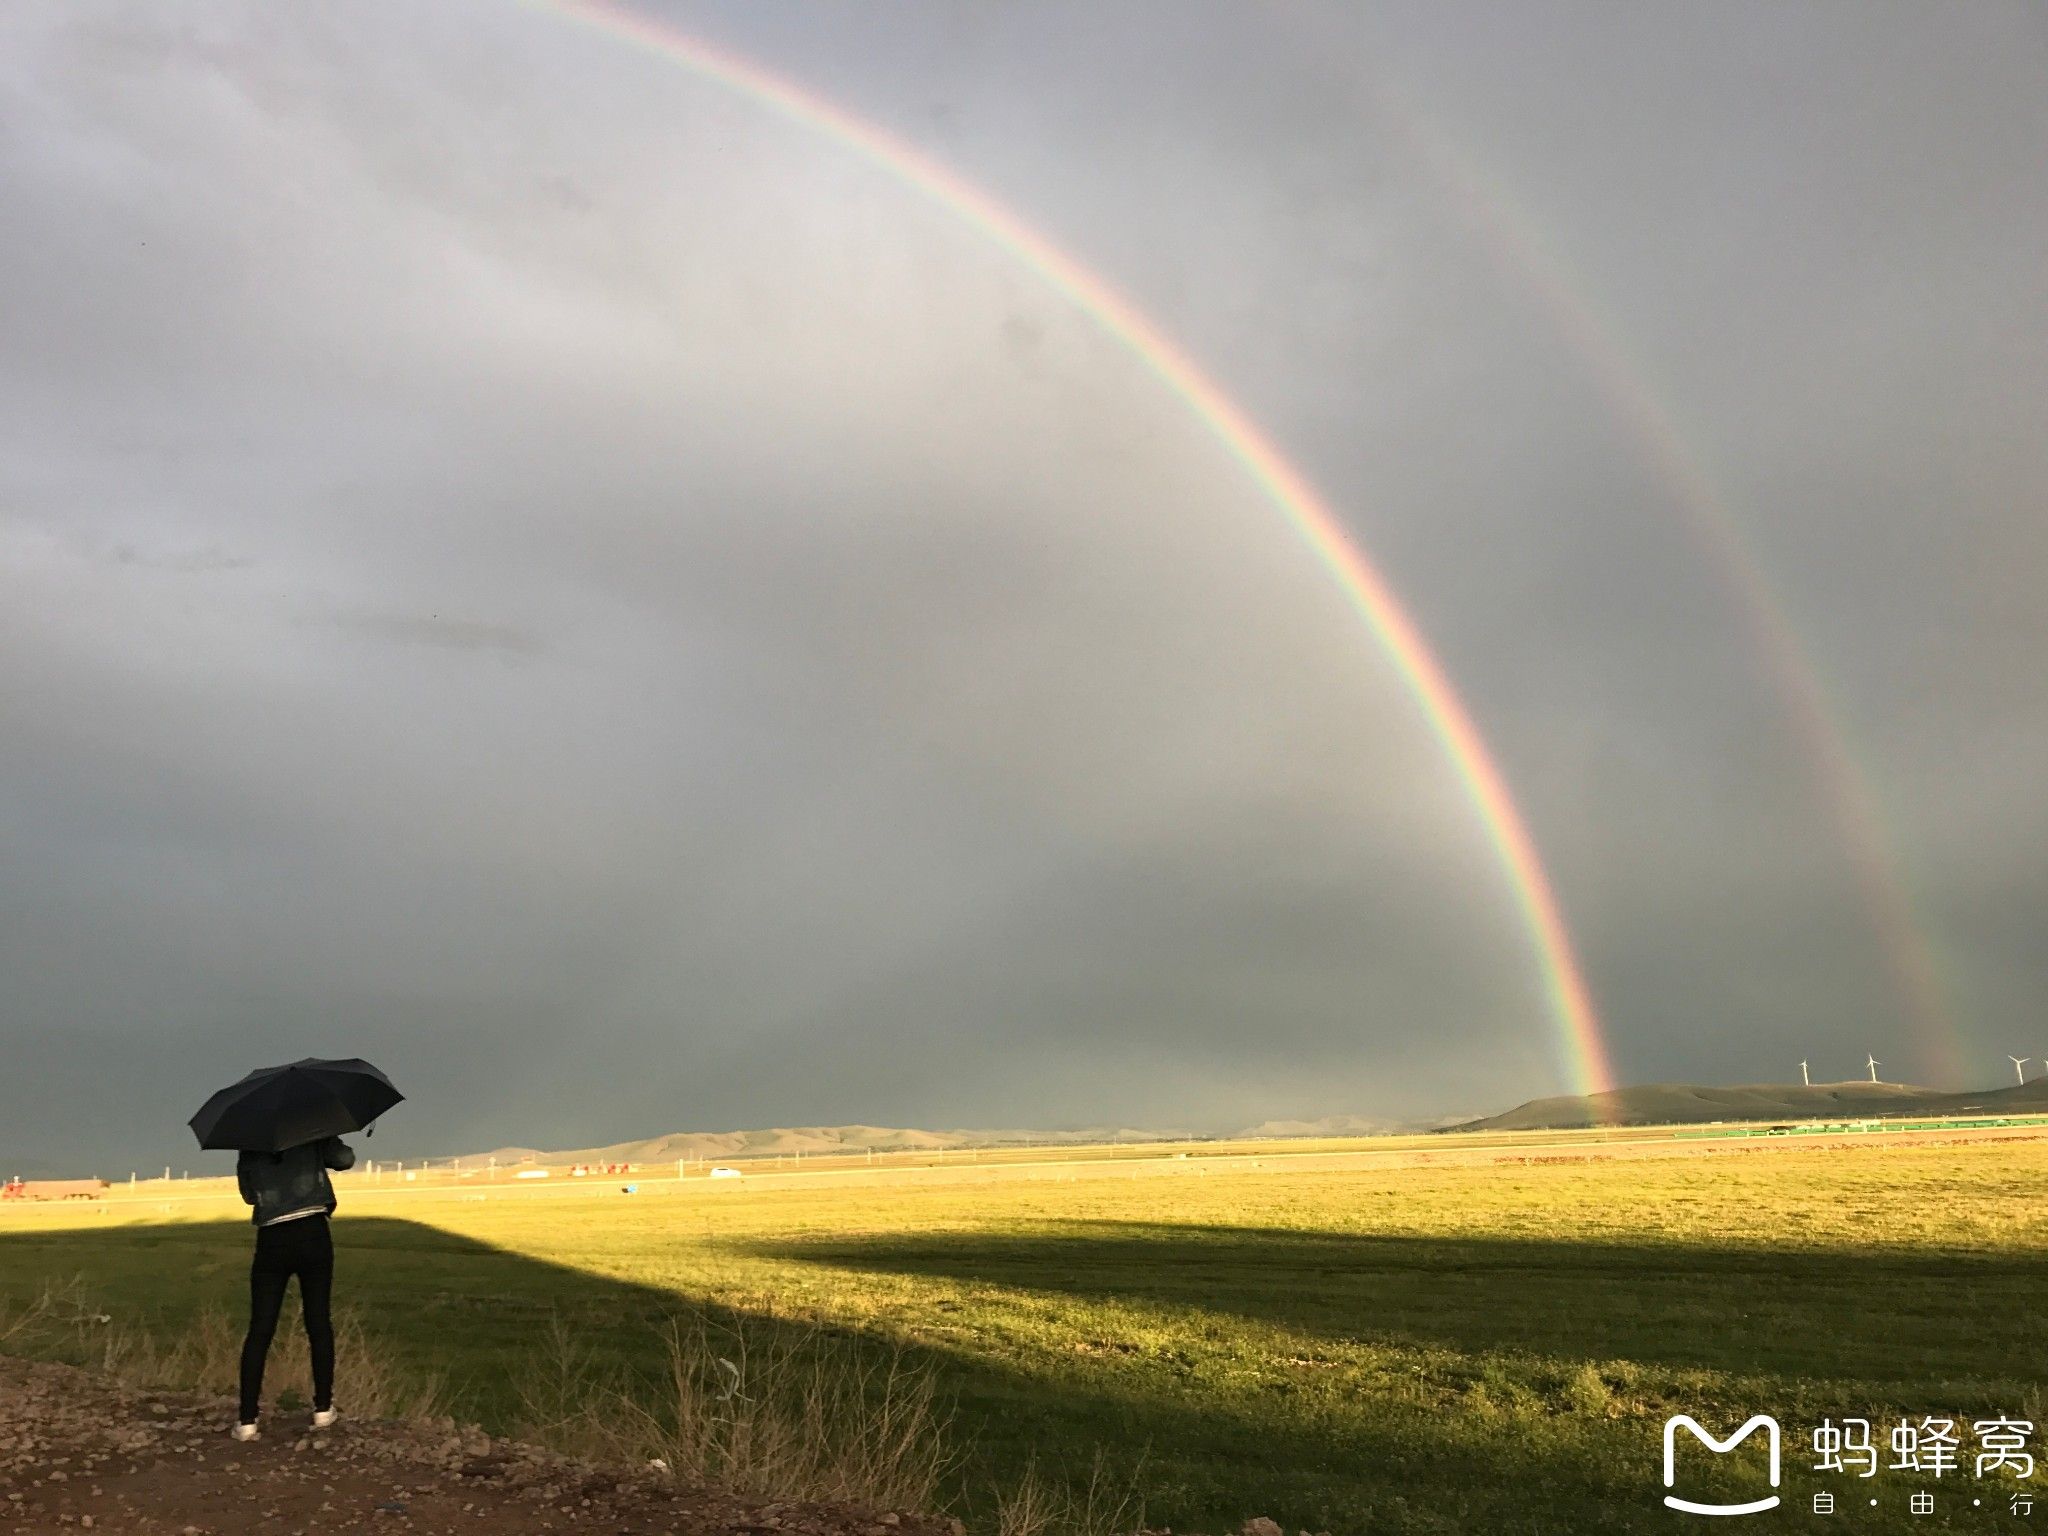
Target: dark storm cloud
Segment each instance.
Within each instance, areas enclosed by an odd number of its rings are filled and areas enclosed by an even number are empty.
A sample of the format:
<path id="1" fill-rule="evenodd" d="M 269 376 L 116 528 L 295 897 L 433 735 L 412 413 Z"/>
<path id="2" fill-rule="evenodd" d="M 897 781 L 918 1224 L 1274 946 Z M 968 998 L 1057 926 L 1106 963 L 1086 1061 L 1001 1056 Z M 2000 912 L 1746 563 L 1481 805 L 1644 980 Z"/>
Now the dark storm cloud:
<path id="1" fill-rule="evenodd" d="M 303 1050 L 363 1050 L 394 1070 L 418 1101 L 391 1150 L 599 1140 L 686 1125 L 815 1122 L 1242 1124 L 1272 1116 L 1472 1110 L 1556 1086 L 1555 1056 L 1527 940 L 1472 814 L 1397 677 L 1315 562 L 1182 408 L 1121 348 L 968 227 L 845 153 L 657 59 L 520 7 L 198 8 L 167 17 L 50 4 L 1 21 L 0 457 L 0 962 L 10 1065 L 0 1147 L 113 1168 L 181 1153 L 177 1124 L 217 1078 Z M 2048 679 L 2042 670 L 2044 308 L 2044 30 L 2027 10 L 1726 9 L 1696 16 L 1556 8 L 1123 6 L 663 9 L 925 146 L 1023 211 L 1151 310 L 1282 441 L 1389 569 L 1494 743 L 1559 884 L 1628 1076 L 1769 1078 L 1797 1061 L 1940 1066 L 1896 998 L 1835 813 L 1676 484 L 1573 331 L 1588 315 L 1671 419 L 1771 584 L 1863 770 L 1968 1051 L 1994 1064 L 2041 987 Z"/>

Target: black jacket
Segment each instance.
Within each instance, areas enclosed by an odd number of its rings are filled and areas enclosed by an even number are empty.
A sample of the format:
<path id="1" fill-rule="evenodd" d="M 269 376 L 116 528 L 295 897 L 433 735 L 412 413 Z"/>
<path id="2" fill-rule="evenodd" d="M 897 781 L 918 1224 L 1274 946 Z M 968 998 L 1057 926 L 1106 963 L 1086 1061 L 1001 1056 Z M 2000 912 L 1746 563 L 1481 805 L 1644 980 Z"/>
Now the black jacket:
<path id="1" fill-rule="evenodd" d="M 317 1210 L 331 1214 L 337 1203 L 327 1170 L 341 1171 L 354 1166 L 355 1152 L 335 1136 L 323 1140 L 275 1153 L 243 1151 L 238 1157 L 237 1178 L 242 1198 L 253 1207 L 252 1220 L 258 1227 L 287 1216 Z"/>

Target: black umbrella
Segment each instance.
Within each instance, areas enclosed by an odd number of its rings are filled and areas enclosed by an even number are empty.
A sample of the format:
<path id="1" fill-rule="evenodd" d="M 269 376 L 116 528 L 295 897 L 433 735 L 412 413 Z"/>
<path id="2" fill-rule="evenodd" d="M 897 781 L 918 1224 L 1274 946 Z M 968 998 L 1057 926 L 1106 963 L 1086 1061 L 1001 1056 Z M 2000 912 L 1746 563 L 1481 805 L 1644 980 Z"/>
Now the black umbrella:
<path id="1" fill-rule="evenodd" d="M 290 1064 L 260 1069 L 212 1095 L 189 1122 L 203 1149 L 279 1151 L 332 1136 L 360 1130 L 404 1097 L 379 1069 L 360 1059 L 330 1060 L 307 1058 Z"/>

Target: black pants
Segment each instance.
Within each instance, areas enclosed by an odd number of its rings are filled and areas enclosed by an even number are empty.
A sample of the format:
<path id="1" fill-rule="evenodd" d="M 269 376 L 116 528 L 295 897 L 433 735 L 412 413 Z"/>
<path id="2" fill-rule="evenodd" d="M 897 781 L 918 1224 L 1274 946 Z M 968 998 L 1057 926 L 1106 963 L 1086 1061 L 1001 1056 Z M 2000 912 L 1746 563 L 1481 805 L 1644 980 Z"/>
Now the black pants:
<path id="1" fill-rule="evenodd" d="M 331 1408 L 334 1368 L 334 1339 L 331 1315 L 333 1251 L 328 1219 L 324 1213 L 259 1228 L 251 1271 L 251 1315 L 240 1366 L 240 1419 L 247 1424 L 257 1420 L 266 1357 L 274 1334 L 289 1279 L 298 1276 L 302 1311 L 310 1348 L 315 1410 Z"/>

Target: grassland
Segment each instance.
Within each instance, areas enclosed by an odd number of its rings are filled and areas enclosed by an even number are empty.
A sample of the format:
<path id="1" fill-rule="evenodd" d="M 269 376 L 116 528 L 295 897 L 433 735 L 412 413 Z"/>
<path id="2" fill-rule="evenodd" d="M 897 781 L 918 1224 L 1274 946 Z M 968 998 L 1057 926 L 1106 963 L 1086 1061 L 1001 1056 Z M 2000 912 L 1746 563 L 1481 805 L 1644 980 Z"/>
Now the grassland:
<path id="1" fill-rule="evenodd" d="M 1509 1533 L 1667 1530 L 1681 1518 L 1661 1509 L 1660 1429 L 1668 1414 L 1687 1411 L 1724 1430 L 1757 1411 L 1786 1424 L 1785 1528 L 1920 1531 L 1907 1493 L 1936 1488 L 1954 1529 L 2005 1527 L 2011 1477 L 1815 1474 L 1807 1438 L 1823 1417 L 1916 1418 L 2048 1417 L 2035 1347 L 2048 1314 L 2048 1138 L 2007 1136 L 1692 1147 L 1650 1142 L 1579 1157 L 1573 1137 L 1519 1144 L 1477 1139 L 1176 1157 L 1172 1147 L 925 1168 L 814 1168 L 724 1182 L 645 1179 L 632 1197 L 618 1183 L 414 1186 L 343 1180 L 339 1284 L 385 1352 L 451 1382 L 463 1412 L 496 1428 L 513 1424 L 554 1318 L 599 1362 L 642 1371 L 668 1316 L 685 1307 L 775 1330 L 815 1319 L 860 1350 L 898 1346 L 939 1375 L 962 1454 L 946 1498 L 985 1529 L 995 1487 L 1013 1485 L 1028 1464 L 1055 1478 L 1086 1478 L 1099 1455 L 1114 1479 L 1142 1490 L 1148 1519 L 1175 1529 L 1221 1531 L 1263 1513 L 1291 1530 Z M 233 1201 L 198 1183 L 82 1208 L 0 1212 L 0 1302 L 76 1274 L 125 1323 L 174 1334 L 210 1307 L 239 1305 L 249 1234 Z M 1737 1467 L 1687 1469 L 1698 1496 L 1738 1496 Z M 1808 1514 L 1816 1489 L 1847 1501 L 1833 1520 Z"/>

